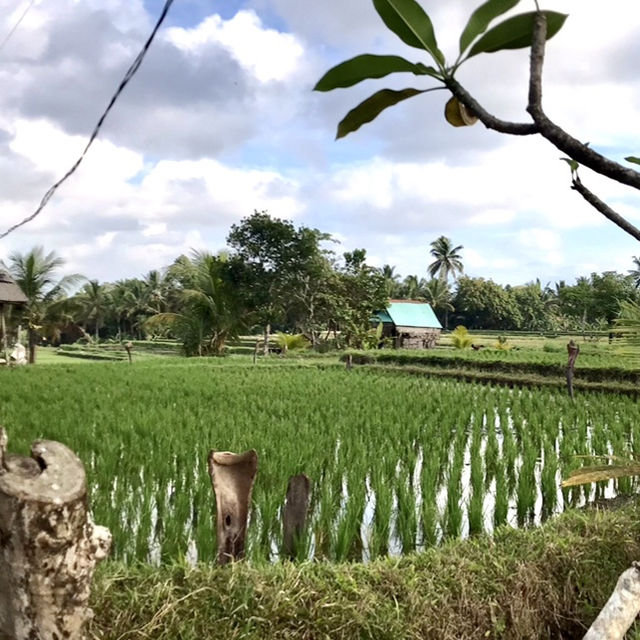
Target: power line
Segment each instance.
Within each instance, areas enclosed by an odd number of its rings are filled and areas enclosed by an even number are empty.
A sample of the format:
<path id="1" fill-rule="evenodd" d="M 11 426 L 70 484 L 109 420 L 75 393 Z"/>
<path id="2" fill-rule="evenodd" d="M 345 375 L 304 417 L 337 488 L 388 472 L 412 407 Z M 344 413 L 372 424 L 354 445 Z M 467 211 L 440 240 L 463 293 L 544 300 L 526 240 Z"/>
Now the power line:
<path id="1" fill-rule="evenodd" d="M 157 32 L 163 23 L 174 0 L 166 0 L 161 13 L 150 35 L 135 59 L 125 74 L 116 91 L 111 98 L 106 108 L 100 117 L 90 137 L 88 142 L 80 156 L 62 178 L 55 183 L 45 194 L 36 210 L 29 216 L 0 234 L 1 240 L 11 233 L 36 218 L 44 208 L 57 190 L 76 170 L 83 160 L 98 134 L 107 116 L 126 86 L 138 70 Z"/>
<path id="2" fill-rule="evenodd" d="M 17 21 L 7 34 L 0 44 L 0 50 L 4 49 L 3 48 L 9 40 L 20 25 L 23 20 L 35 2 L 35 0 L 31 0 L 26 8 Z"/>

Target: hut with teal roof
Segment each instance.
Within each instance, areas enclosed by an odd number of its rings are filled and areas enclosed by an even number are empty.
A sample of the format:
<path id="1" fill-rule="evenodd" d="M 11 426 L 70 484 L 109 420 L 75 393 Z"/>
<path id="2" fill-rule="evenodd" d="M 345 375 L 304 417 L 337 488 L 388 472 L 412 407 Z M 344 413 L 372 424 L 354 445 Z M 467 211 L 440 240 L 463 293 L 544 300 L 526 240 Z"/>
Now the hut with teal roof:
<path id="1" fill-rule="evenodd" d="M 383 323 L 382 337 L 391 339 L 395 348 L 412 349 L 427 349 L 434 348 L 440 335 L 442 327 L 430 305 L 424 301 L 406 300 L 391 300 L 385 310 L 376 310 L 371 320 L 375 324 Z"/>

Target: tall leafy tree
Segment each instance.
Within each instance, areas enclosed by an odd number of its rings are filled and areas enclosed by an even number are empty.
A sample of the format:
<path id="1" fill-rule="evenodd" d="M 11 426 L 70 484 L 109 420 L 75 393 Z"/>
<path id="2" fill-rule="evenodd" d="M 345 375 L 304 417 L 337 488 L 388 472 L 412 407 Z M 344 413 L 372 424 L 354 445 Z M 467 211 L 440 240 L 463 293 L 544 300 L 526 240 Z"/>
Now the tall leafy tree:
<path id="1" fill-rule="evenodd" d="M 256 212 L 232 227 L 226 242 L 233 251 L 230 262 L 235 274 L 236 284 L 253 310 L 255 322 L 264 328 L 264 349 L 266 354 L 272 325 L 284 323 L 293 298 L 299 298 L 304 295 L 301 291 L 318 270 L 324 254 L 319 242 L 330 239 L 330 235 L 305 227 L 296 228 L 290 221 L 273 218 L 266 211 Z"/>
<path id="2" fill-rule="evenodd" d="M 36 345 L 40 336 L 57 330 L 61 324 L 66 323 L 67 317 L 65 313 L 66 295 L 69 288 L 81 280 L 80 275 L 69 275 L 59 278 L 58 271 L 64 264 L 64 260 L 53 251 L 46 254 L 42 246 L 37 246 L 26 253 L 13 252 L 9 257 L 9 267 L 11 274 L 27 297 L 28 301 L 24 313 L 24 319 L 27 323 L 28 331 L 28 346 L 29 362 L 34 364 L 36 356 Z"/>
<path id="3" fill-rule="evenodd" d="M 450 274 L 455 278 L 456 274 L 462 274 L 463 270 L 463 265 L 460 253 L 464 246 L 460 245 L 454 247 L 450 239 L 444 236 L 440 236 L 430 244 L 430 253 L 434 260 L 428 267 L 428 273 L 432 278 L 437 276 L 440 280 L 447 281 Z"/>

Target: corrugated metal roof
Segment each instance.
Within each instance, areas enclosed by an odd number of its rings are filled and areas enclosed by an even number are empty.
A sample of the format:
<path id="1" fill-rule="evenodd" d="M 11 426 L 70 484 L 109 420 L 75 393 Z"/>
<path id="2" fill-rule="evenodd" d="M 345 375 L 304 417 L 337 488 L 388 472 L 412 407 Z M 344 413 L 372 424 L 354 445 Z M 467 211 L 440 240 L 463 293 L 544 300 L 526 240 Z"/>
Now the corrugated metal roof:
<path id="1" fill-rule="evenodd" d="M 380 311 L 375 311 L 371 321 L 375 323 L 381 322 L 386 323 L 392 323 L 393 321 L 389 314 L 384 310 L 378 310 Z"/>
<path id="2" fill-rule="evenodd" d="M 401 301 L 391 300 L 386 310 L 391 319 L 396 326 L 430 328 L 442 328 L 442 327 L 431 307 L 428 303 L 416 301 Z"/>

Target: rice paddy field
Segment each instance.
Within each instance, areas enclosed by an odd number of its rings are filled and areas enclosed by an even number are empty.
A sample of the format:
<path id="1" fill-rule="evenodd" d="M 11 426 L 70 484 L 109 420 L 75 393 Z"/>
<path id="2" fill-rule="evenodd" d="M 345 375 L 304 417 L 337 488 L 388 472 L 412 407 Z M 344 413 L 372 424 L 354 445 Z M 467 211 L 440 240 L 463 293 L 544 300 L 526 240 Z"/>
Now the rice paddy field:
<path id="1" fill-rule="evenodd" d="M 282 536 L 281 515 L 289 476 L 304 472 L 311 478 L 313 491 L 308 530 L 299 551 L 300 558 L 367 561 L 383 555 L 398 555 L 440 544 L 444 540 L 478 534 L 503 524 L 518 527 L 535 525 L 570 506 L 579 506 L 594 499 L 635 492 L 635 480 L 625 479 L 562 491 L 560 480 L 585 461 L 577 456 L 614 454 L 626 456 L 640 452 L 640 407 L 634 399 L 614 394 L 582 393 L 572 402 L 562 390 L 513 389 L 422 377 L 389 375 L 382 371 L 315 365 L 189 360 L 168 358 L 135 363 L 109 362 L 39 366 L 0 371 L 0 423 L 8 429 L 11 451 L 26 454 L 34 438 L 61 440 L 79 455 L 87 469 L 94 520 L 109 527 L 114 535 L 113 557 L 124 562 L 170 563 L 179 560 L 212 562 L 215 557 L 214 498 L 205 462 L 210 449 L 240 452 L 252 448 L 258 452 L 259 462 L 247 539 L 249 561 L 277 561 Z"/>

